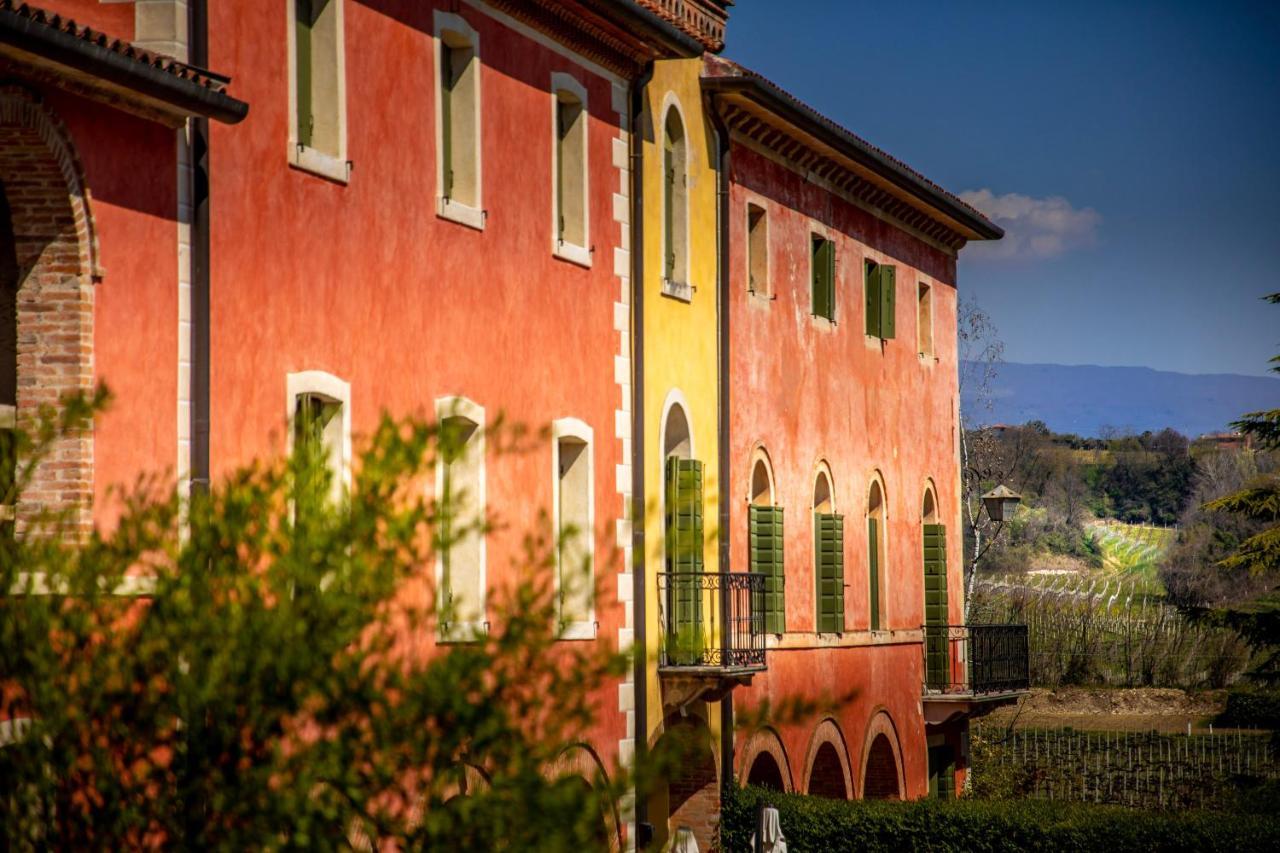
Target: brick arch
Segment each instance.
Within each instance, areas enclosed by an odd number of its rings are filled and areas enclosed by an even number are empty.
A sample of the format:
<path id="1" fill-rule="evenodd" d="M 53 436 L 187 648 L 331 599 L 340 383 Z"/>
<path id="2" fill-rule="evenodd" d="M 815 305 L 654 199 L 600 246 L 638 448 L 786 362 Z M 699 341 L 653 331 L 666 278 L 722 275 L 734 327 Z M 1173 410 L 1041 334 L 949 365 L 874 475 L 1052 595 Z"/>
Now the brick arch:
<path id="1" fill-rule="evenodd" d="M 757 762 L 771 761 L 781 782 L 781 789 L 788 793 L 793 792 L 794 788 L 789 761 L 784 747 L 778 734 L 772 728 L 766 727 L 758 730 L 749 737 L 742 751 L 743 758 L 740 766 L 739 775 L 740 784 L 755 784 L 762 778 L 756 774 L 763 771 L 762 767 L 758 769 Z"/>
<path id="2" fill-rule="evenodd" d="M 818 723 L 810 739 L 805 764 L 804 777 L 806 793 L 824 796 L 835 796 L 842 787 L 844 800 L 854 797 L 854 788 L 849 757 L 845 739 L 837 723 L 832 718 L 826 718 Z"/>
<path id="3" fill-rule="evenodd" d="M 896 729 L 888 712 L 880 708 L 871 717 L 863 740 L 861 764 L 862 789 L 860 794 L 863 799 L 902 799 L 905 788 L 901 751 Z"/>
<path id="4" fill-rule="evenodd" d="M 692 829 L 700 850 L 710 850 L 716 838 L 720 807 L 718 752 L 707 721 L 695 713 L 685 716 L 673 715 L 665 719 L 661 736 L 657 738 L 651 753 L 656 761 L 666 786 L 659 785 L 658 800 L 664 799 L 665 813 L 650 811 L 658 836 L 655 841 L 659 847 L 681 827 Z"/>
<path id="5" fill-rule="evenodd" d="M 63 123 L 32 92 L 17 85 L 0 86 L 0 184 L 8 201 L 17 266 L 16 317 L 17 392 L 15 401 L 19 425 L 30 427 L 41 405 L 54 405 L 66 394 L 89 392 L 93 385 L 93 280 L 101 274 L 97 259 L 97 239 L 83 170 Z M 89 508 L 92 496 L 93 450 L 90 432 L 62 438 L 49 455 L 58 462 L 39 466 L 17 505 L 19 530 L 28 527 L 45 512 L 66 513 L 78 534 L 85 535 L 91 526 Z"/>
<path id="6" fill-rule="evenodd" d="M 566 746 L 550 769 L 553 778 L 573 777 L 579 779 L 591 789 L 607 791 L 610 783 L 608 772 L 595 750 L 586 743 L 577 743 Z M 624 849 L 621 821 L 617 803 L 610 796 L 607 802 L 602 804 L 603 813 L 601 817 L 604 831 L 607 835 L 608 849 L 615 851 Z"/>

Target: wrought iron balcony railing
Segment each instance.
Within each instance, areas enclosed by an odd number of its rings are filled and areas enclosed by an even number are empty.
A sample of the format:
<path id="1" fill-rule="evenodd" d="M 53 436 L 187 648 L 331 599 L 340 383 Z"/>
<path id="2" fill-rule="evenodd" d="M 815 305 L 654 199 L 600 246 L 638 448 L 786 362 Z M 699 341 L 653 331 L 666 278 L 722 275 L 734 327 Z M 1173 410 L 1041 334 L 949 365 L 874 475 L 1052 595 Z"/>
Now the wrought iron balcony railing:
<path id="1" fill-rule="evenodd" d="M 972 625 L 936 625 L 924 627 L 925 695 L 950 695 L 981 696 L 1029 690 L 1029 651 L 1027 626 L 1014 624 L 976 624 Z"/>
<path id="2" fill-rule="evenodd" d="M 662 639 L 659 667 L 748 671 L 765 669 L 765 642 L 763 600 L 765 576 L 757 573 L 678 572 L 658 574 L 658 602 Z"/>

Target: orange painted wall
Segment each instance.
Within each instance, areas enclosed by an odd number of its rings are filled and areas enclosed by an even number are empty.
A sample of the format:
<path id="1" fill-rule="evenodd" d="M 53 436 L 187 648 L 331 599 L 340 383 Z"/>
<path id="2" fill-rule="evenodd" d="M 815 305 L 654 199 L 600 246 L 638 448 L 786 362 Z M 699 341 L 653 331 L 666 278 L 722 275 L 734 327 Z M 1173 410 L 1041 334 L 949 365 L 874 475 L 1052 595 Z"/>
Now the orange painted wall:
<path id="1" fill-rule="evenodd" d="M 114 404 L 95 424 L 94 469 L 95 522 L 110 525 L 121 507 L 108 496 L 113 486 L 134 484 L 141 474 L 173 474 L 177 451 L 177 356 L 178 352 L 176 142 L 173 129 L 58 90 L 45 90 L 46 105 L 63 121 L 84 170 L 84 180 L 90 194 L 103 278 L 94 285 L 94 376 L 114 392 Z"/>
<path id="2" fill-rule="evenodd" d="M 64 19 L 74 20 L 76 24 L 104 32 L 113 38 L 132 41 L 135 35 L 135 4 L 131 2 L 104 3 L 100 0 L 45 0 L 45 2 L 31 4 L 59 14 Z"/>
<path id="3" fill-rule="evenodd" d="M 785 512 L 786 625 L 789 642 L 817 644 L 812 519 L 814 477 L 819 459 L 828 462 L 834 480 L 835 510 L 845 516 L 845 641 L 867 642 L 869 623 L 866 517 L 868 495 L 874 471 L 883 475 L 888 504 L 883 624 L 902 643 L 904 631 L 918 630 L 923 622 L 921 508 L 926 482 L 932 479 L 939 500 L 940 518 L 949 528 L 948 554 L 953 621 L 959 621 L 960 545 L 956 435 L 957 372 L 956 367 L 954 258 L 831 194 L 754 151 L 735 144 L 732 155 L 730 341 L 731 413 L 730 486 L 735 570 L 747 568 L 747 507 L 753 450 L 761 445 L 771 457 L 776 486 L 775 499 Z M 858 648 L 770 650 L 768 674 L 734 696 L 745 708 L 767 696 L 777 702 L 791 692 L 808 695 L 828 683 L 832 692 L 855 689 L 858 698 L 840 713 L 851 756 L 861 756 L 863 732 L 874 707 L 884 705 L 896 725 L 904 757 L 908 795 L 922 795 L 927 786 L 923 720 L 920 715 L 921 647 L 917 640 L 908 644 Z M 897 338 L 883 344 L 864 334 L 862 269 L 865 257 L 897 265 Z M 810 235 L 816 229 L 834 237 L 837 251 L 836 325 L 821 323 L 810 316 Z M 747 201 L 766 207 L 772 301 L 749 294 L 746 276 Z M 916 282 L 933 284 L 935 359 L 921 359 L 916 346 Z M 800 791 L 808 781 L 796 778 Z"/>
<path id="4" fill-rule="evenodd" d="M 210 65 L 233 77 L 235 94 L 253 106 L 242 125 L 212 127 L 212 392 L 211 460 L 215 478 L 252 458 L 281 450 L 286 419 L 286 374 L 321 369 L 350 382 L 355 440 L 372 429 L 381 413 L 433 416 L 436 397 L 462 394 L 485 408 L 489 424 L 500 414 L 537 432 L 559 417 L 580 417 L 594 432 L 597 604 L 600 642 L 615 643 L 623 612 L 617 596 L 614 524 L 622 510 L 614 478 L 622 447 L 614 437 L 614 414 L 622 399 L 613 371 L 620 340 L 613 319 L 621 284 L 614 274 L 614 251 L 622 232 L 611 216 L 620 180 L 612 159 L 612 141 L 619 133 L 610 82 L 465 4 L 381 1 L 345 3 L 348 154 L 354 168 L 345 187 L 286 164 L 289 134 L 286 3 L 269 4 L 249 16 L 232 4 L 210 4 Z M 437 217 L 432 9 L 454 7 L 479 32 L 481 60 L 483 205 L 489 214 L 482 232 Z M 595 250 L 590 270 L 556 259 L 551 252 L 551 74 L 554 70 L 573 74 L 589 91 L 590 234 Z M 552 499 L 551 447 L 544 439 L 532 453 L 499 456 L 489 449 L 486 475 L 487 505 L 505 527 L 488 535 L 489 588 L 514 582 L 523 534 L 533 530 Z M 612 757 L 623 728 L 615 684 L 601 687 L 602 753 Z"/>

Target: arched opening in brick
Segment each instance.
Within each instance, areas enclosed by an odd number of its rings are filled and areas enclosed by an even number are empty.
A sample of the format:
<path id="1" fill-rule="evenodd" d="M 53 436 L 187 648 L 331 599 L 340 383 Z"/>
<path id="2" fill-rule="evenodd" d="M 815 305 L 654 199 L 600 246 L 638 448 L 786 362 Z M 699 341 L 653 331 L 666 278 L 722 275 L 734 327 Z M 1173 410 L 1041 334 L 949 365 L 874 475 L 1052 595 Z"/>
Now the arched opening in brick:
<path id="1" fill-rule="evenodd" d="M 13 506 L 17 497 L 13 493 L 16 480 L 16 450 L 13 438 L 16 418 L 17 388 L 17 294 L 19 283 L 19 270 L 16 253 L 16 241 L 7 196 L 0 184 L 0 538 L 11 537 L 13 532 Z"/>
<path id="2" fill-rule="evenodd" d="M 762 752 L 757 755 L 748 772 L 747 784 L 779 791 L 786 791 L 781 770 L 773 756 L 767 752 Z"/>
<path id="3" fill-rule="evenodd" d="M 893 747 L 885 734 L 876 734 L 867 755 L 864 785 L 864 799 L 895 800 L 902 799 L 899 787 L 899 775 Z"/>
<path id="4" fill-rule="evenodd" d="M 820 746 L 813 762 L 807 791 L 810 795 L 834 799 L 849 799 L 849 793 L 845 783 L 843 766 L 836 748 L 829 741 Z"/>
<path id="5" fill-rule="evenodd" d="M 655 746 L 653 755 L 665 783 L 656 794 L 659 800 L 665 795 L 665 809 L 650 810 L 659 833 L 665 832 L 665 836 L 654 840 L 661 846 L 679 830 L 686 827 L 692 831 L 701 850 L 710 850 L 716 838 L 720 807 L 718 773 L 711 734 L 706 722 L 694 716 L 668 718 L 664 733 Z M 667 817 L 665 828 L 660 821 L 664 810 Z"/>
<path id="6" fill-rule="evenodd" d="M 94 231 L 80 166 L 62 125 L 29 91 L 13 85 L 0 87 L 0 186 L 7 222 L 0 222 L 0 371 L 0 424 L 22 424 L 33 418 L 41 405 L 54 405 L 67 394 L 89 392 L 93 382 L 93 317 Z M 41 465 L 26 485 L 14 511 L 19 529 L 45 511 L 65 513 L 79 535 L 89 532 L 92 487 L 92 447 L 89 435 L 75 435 L 62 438 L 48 456 L 57 462 Z"/>

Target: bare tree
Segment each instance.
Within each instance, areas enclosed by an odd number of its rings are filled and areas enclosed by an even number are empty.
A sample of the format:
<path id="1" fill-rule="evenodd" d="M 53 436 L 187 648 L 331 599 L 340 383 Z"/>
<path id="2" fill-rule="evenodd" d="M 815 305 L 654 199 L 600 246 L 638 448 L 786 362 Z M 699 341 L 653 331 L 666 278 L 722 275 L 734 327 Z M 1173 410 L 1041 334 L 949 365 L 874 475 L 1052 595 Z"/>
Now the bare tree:
<path id="1" fill-rule="evenodd" d="M 962 402 L 959 430 L 961 456 L 964 521 L 973 544 L 971 555 L 966 559 L 964 572 L 965 576 L 964 617 L 968 619 L 969 603 L 978 561 L 984 552 L 982 542 L 984 522 L 981 517 L 982 474 L 995 454 L 997 438 L 990 430 L 975 431 L 983 418 L 989 417 L 993 409 L 995 380 L 1002 360 L 1004 346 L 990 317 L 971 296 L 958 304 L 958 342 L 960 395 Z"/>

